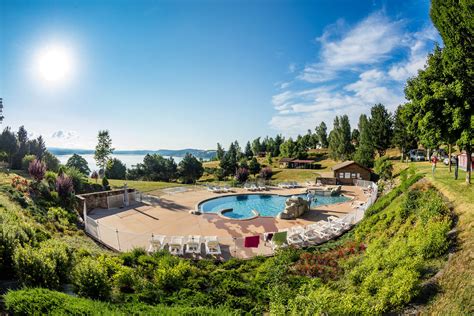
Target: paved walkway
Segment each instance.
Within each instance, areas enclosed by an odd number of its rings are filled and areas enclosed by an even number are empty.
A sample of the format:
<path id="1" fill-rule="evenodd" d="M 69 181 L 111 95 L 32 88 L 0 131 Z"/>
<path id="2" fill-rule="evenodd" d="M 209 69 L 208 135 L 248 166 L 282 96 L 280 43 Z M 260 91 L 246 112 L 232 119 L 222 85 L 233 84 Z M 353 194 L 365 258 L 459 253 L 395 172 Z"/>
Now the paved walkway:
<path id="1" fill-rule="evenodd" d="M 203 189 L 198 189 L 189 191 L 170 194 L 161 196 L 157 205 L 151 206 L 141 204 L 136 206 L 122 209 L 104 210 L 94 210 L 89 213 L 89 217 L 98 220 L 100 239 L 111 247 L 121 250 L 129 250 L 135 247 L 148 247 L 149 240 L 152 235 L 180 236 L 194 235 L 209 236 L 218 236 L 222 247 L 224 259 L 230 256 L 245 258 L 257 255 L 268 255 L 272 253 L 271 248 L 261 242 L 259 248 L 251 249 L 243 248 L 243 237 L 272 232 L 298 225 L 307 225 L 326 218 L 331 215 L 341 217 L 352 211 L 351 201 L 332 205 L 318 206 L 312 209 L 300 218 L 292 220 L 284 220 L 266 217 L 262 217 L 246 220 L 235 220 L 223 218 L 215 214 L 191 215 L 188 210 L 195 209 L 200 202 L 209 198 L 238 193 L 249 193 L 240 188 L 231 193 L 223 194 L 216 194 Z M 368 200 L 361 188 L 353 186 L 342 186 L 342 194 L 360 201 Z M 289 195 L 298 194 L 306 192 L 306 188 L 290 189 L 281 189 L 273 188 L 265 193 Z"/>

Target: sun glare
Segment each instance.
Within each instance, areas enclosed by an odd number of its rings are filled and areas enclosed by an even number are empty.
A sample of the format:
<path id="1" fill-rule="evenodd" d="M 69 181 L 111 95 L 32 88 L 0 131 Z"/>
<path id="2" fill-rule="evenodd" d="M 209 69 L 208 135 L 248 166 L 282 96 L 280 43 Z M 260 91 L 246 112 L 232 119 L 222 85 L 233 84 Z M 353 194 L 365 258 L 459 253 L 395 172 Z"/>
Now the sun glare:
<path id="1" fill-rule="evenodd" d="M 40 51 L 38 57 L 37 64 L 39 73 L 44 80 L 50 82 L 55 82 L 64 80 L 69 78 L 72 72 L 73 60 L 70 52 L 66 48 L 59 46 L 49 46 Z"/>

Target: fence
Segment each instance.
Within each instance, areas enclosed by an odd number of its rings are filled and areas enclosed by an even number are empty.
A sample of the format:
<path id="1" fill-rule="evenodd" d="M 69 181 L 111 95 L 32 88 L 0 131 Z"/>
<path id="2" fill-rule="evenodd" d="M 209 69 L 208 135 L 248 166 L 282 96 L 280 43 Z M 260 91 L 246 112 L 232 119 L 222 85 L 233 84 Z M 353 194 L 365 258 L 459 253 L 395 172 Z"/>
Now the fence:
<path id="1" fill-rule="evenodd" d="M 161 235 L 159 232 L 141 233 L 135 233 L 119 230 L 113 227 L 110 227 L 100 222 L 100 218 L 96 220 L 86 215 L 86 232 L 95 239 L 109 247 L 118 251 L 128 251 L 137 247 L 148 248 L 151 240 L 154 236 Z M 245 241 L 246 237 L 218 237 L 223 259 L 228 259 L 232 257 L 241 258 L 250 258 L 258 255 L 263 256 L 269 256 L 273 255 L 275 251 L 270 242 L 266 242 L 263 234 L 254 234 L 259 236 L 259 245 L 255 248 L 251 248 L 245 247 Z M 363 219 L 365 212 L 375 201 L 377 197 L 378 189 L 377 185 L 370 181 L 356 180 L 355 185 L 362 188 L 367 196 L 367 202 L 357 207 L 340 220 L 349 225 L 345 226 L 349 229 Z M 346 229 L 325 238 L 320 238 L 310 243 L 304 243 L 305 246 L 321 244 L 344 233 Z M 151 202 L 157 199 L 136 192 L 136 199 Z M 169 242 L 172 236 L 166 236 L 165 243 Z M 204 244 L 202 244 L 201 254 L 205 254 Z"/>

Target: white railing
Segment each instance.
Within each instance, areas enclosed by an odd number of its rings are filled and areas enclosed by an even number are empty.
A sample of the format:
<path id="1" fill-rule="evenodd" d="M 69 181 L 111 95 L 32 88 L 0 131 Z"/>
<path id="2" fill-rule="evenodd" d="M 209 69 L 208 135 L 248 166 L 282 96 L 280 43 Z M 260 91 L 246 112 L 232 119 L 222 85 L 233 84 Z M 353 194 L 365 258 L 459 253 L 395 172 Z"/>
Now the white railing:
<path id="1" fill-rule="evenodd" d="M 157 232 L 151 233 L 135 233 L 124 231 L 105 225 L 99 221 L 86 215 L 85 225 L 86 232 L 98 241 L 109 247 L 118 251 L 129 251 L 136 247 L 141 247 L 147 249 L 154 234 L 158 236 Z M 261 242 L 257 248 L 245 248 L 245 237 L 219 237 L 219 241 L 223 252 L 223 256 L 226 260 L 231 257 L 244 258 L 250 258 L 258 255 L 267 256 L 273 255 L 275 251 L 269 242 Z M 348 224 L 345 230 L 339 233 L 317 241 L 312 243 L 305 243 L 304 246 L 315 245 L 321 244 L 335 238 L 346 231 L 359 222 L 364 218 L 365 211 L 376 201 L 378 192 L 378 186 L 373 182 L 369 181 L 357 180 L 354 185 L 362 188 L 367 197 L 367 202 L 343 216 L 340 220 Z M 137 191 L 134 195 L 130 194 L 130 200 L 136 200 L 153 205 L 159 202 L 159 198 L 154 196 L 144 195 Z M 264 234 L 254 234 L 259 235 L 261 240 L 264 240 Z M 172 236 L 166 236 L 167 240 Z"/>

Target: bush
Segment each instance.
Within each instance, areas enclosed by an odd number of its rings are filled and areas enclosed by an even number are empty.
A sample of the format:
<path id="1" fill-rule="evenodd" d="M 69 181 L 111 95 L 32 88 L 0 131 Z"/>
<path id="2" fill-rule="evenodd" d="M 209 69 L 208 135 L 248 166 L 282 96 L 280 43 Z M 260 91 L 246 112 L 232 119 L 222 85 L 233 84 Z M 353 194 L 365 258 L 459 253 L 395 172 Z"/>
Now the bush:
<path id="1" fill-rule="evenodd" d="M 46 169 L 46 168 L 45 164 L 41 161 L 35 159 L 29 163 L 28 171 L 30 175 L 34 178 L 36 182 L 38 182 L 42 181 L 45 175 Z"/>
<path id="2" fill-rule="evenodd" d="M 56 190 L 60 198 L 64 201 L 68 201 L 71 197 L 74 191 L 74 186 L 71 178 L 64 174 L 62 174 L 56 178 Z"/>
<path id="3" fill-rule="evenodd" d="M 73 184 L 74 191 L 77 195 L 84 192 L 84 187 L 88 181 L 87 179 L 81 171 L 73 167 L 65 169 L 65 173 L 71 180 Z"/>
<path id="4" fill-rule="evenodd" d="M 376 174 L 378 174 L 381 179 L 386 180 L 390 179 L 392 178 L 393 168 L 393 163 L 390 161 L 388 156 L 384 156 L 377 159 L 376 158 L 374 169 Z"/>
<path id="5" fill-rule="evenodd" d="M 218 316 L 235 315 L 240 315 L 240 313 L 227 310 L 222 308 L 218 309 L 207 307 L 185 307 L 151 306 L 139 303 L 131 303 L 116 305 L 104 302 L 95 301 L 83 298 L 74 297 L 64 293 L 38 288 L 10 291 L 4 296 L 6 309 L 13 315 L 40 315 L 44 314 L 63 315 L 181 315 L 185 316 L 198 315 L 214 315 Z"/>
<path id="6" fill-rule="evenodd" d="M 67 281 L 72 264 L 72 250 L 65 244 L 55 240 L 51 240 L 41 243 L 40 248 L 34 248 L 28 245 L 16 248 L 13 259 L 15 271 L 18 276 L 21 283 L 27 286 L 37 286 L 56 289 L 63 283 Z"/>
<path id="7" fill-rule="evenodd" d="M 270 180 L 273 174 L 273 172 L 271 168 L 270 167 L 266 167 L 261 169 L 259 174 L 260 178 L 267 180 Z"/>
<path id="8" fill-rule="evenodd" d="M 104 190 L 109 190 L 110 188 L 109 182 L 106 176 L 105 175 L 102 179 L 102 186 Z"/>
<path id="9" fill-rule="evenodd" d="M 43 160 L 45 162 L 47 170 L 58 172 L 59 170 L 60 163 L 59 159 L 48 151 L 46 151 L 44 155 Z"/>
<path id="10" fill-rule="evenodd" d="M 94 299 L 106 300 L 110 298 L 112 287 L 111 281 L 107 272 L 107 268 L 93 258 L 87 257 L 77 264 L 73 271 L 73 282 L 75 290 L 78 295 Z"/>
<path id="11" fill-rule="evenodd" d="M 249 173 L 248 169 L 242 168 L 238 168 L 235 175 L 235 179 L 239 182 L 242 183 L 246 181 L 247 181 L 248 177 L 249 177 Z"/>
<path id="12" fill-rule="evenodd" d="M 46 171 L 45 175 L 45 179 L 48 184 L 48 186 L 50 189 L 51 190 L 55 190 L 56 186 L 56 183 L 57 175 L 55 172 L 51 171 Z"/>
<path id="13" fill-rule="evenodd" d="M 36 156 L 34 155 L 27 155 L 23 157 L 22 162 L 22 170 L 27 171 L 28 171 L 30 164 L 32 161 L 36 160 Z"/>

